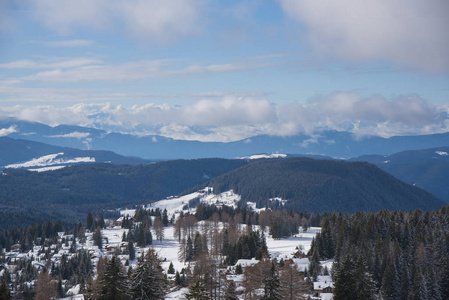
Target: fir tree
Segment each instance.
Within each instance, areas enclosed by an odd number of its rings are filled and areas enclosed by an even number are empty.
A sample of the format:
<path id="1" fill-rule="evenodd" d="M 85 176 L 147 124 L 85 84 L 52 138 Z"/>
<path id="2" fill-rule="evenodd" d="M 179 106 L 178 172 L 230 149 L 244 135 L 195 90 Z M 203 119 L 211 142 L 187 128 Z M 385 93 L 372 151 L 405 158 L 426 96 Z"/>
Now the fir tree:
<path id="1" fill-rule="evenodd" d="M 390 261 L 387 265 L 382 279 L 382 289 L 381 287 L 383 298 L 386 300 L 393 300 L 400 299 L 400 283 L 399 276 L 396 265 L 394 261 Z"/>
<path id="2" fill-rule="evenodd" d="M 114 256 L 106 263 L 103 277 L 100 281 L 102 286 L 101 291 L 100 300 L 118 300 L 127 299 L 128 291 L 127 278 L 123 271 L 122 265 L 119 258 L 116 256 Z"/>
<path id="3" fill-rule="evenodd" d="M 140 257 L 136 269 L 132 272 L 130 290 L 133 299 L 145 300 L 148 299 L 163 299 L 164 297 L 165 283 L 160 260 L 154 249 L 150 248 L 144 257 Z"/>
<path id="4" fill-rule="evenodd" d="M 128 243 L 128 250 L 129 256 L 129 260 L 131 260 L 131 261 L 135 259 L 135 251 L 134 244 L 132 240 L 131 239 Z"/>
<path id="5" fill-rule="evenodd" d="M 205 284 L 200 279 L 196 279 L 195 283 L 189 286 L 189 292 L 185 294 L 186 299 L 191 300 L 207 300 L 212 299 L 207 291 Z"/>
<path id="6" fill-rule="evenodd" d="M 409 300 L 425 300 L 430 299 L 429 296 L 429 291 L 428 291 L 426 279 L 422 271 L 423 270 L 418 270 L 416 274 L 415 275 L 413 286 L 411 293 L 409 295 Z"/>
<path id="7" fill-rule="evenodd" d="M 179 272 L 177 271 L 176 270 L 175 279 L 175 284 L 179 286 L 183 285 L 183 281 L 181 276 Z"/>
<path id="8" fill-rule="evenodd" d="M 277 271 L 276 264 L 274 261 L 272 261 L 269 275 L 264 280 L 264 294 L 262 298 L 260 299 L 267 300 L 273 300 L 282 299 L 280 292 L 281 289 L 280 282 Z"/>
<path id="9" fill-rule="evenodd" d="M 4 281 L 3 280 L 0 284 L 0 299 L 9 300 L 11 299 L 11 293 L 7 283 Z"/>
<path id="10" fill-rule="evenodd" d="M 333 300 L 357 300 L 356 288 L 355 271 L 355 265 L 353 261 L 348 254 L 343 260 L 340 267 L 336 273 L 336 279 L 334 287 L 334 295 Z"/>
<path id="11" fill-rule="evenodd" d="M 57 287 L 57 295 L 59 298 L 63 298 L 64 296 L 64 291 L 62 285 L 62 281 L 61 277 L 59 277 Z"/>
<path id="12" fill-rule="evenodd" d="M 170 262 L 169 269 L 168 267 L 167 273 L 170 274 L 175 274 L 175 270 L 172 262 Z"/>
<path id="13" fill-rule="evenodd" d="M 99 227 L 98 226 L 92 237 L 95 245 L 96 245 L 100 248 L 98 249 L 102 249 L 102 242 L 103 236 L 102 238 L 101 228 Z"/>
<path id="14" fill-rule="evenodd" d="M 194 250 L 192 241 L 189 235 L 187 241 L 186 245 L 185 256 L 185 261 L 191 261 L 193 259 L 194 255 Z"/>
<path id="15" fill-rule="evenodd" d="M 369 273 L 366 262 L 362 256 L 360 256 L 357 262 L 355 271 L 356 289 L 357 299 L 372 300 L 376 300 L 376 288 L 373 276 Z"/>

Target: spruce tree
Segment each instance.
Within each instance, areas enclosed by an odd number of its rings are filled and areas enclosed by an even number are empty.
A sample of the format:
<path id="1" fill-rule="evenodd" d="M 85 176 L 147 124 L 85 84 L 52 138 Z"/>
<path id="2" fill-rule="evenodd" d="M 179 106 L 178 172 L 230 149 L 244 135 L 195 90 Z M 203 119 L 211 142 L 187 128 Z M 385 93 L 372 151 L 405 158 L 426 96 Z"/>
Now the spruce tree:
<path id="1" fill-rule="evenodd" d="M 415 276 L 412 290 L 410 294 L 409 295 L 409 300 L 425 300 L 430 299 L 429 296 L 429 292 L 427 286 L 426 278 L 421 269 L 416 272 Z"/>
<path id="2" fill-rule="evenodd" d="M 0 299 L 9 300 L 11 299 L 11 295 L 10 290 L 7 283 L 4 281 L 3 280 L 0 284 Z"/>
<path id="3" fill-rule="evenodd" d="M 386 267 L 382 280 L 382 285 L 381 289 L 384 300 L 393 300 L 400 299 L 400 286 L 401 288 L 398 271 L 394 260 L 390 260 Z"/>
<path id="4" fill-rule="evenodd" d="M 192 240 L 189 235 L 187 241 L 186 246 L 185 257 L 185 261 L 191 261 L 194 257 L 194 250 Z"/>
<path id="5" fill-rule="evenodd" d="M 132 298 L 141 300 L 152 299 L 156 300 L 164 298 L 165 282 L 161 265 L 161 262 L 157 254 L 154 249 L 150 248 L 145 256 L 140 257 L 136 268 L 133 272 L 131 278 L 130 291 Z"/>
<path id="6" fill-rule="evenodd" d="M 271 265 L 270 272 L 266 278 L 264 280 L 264 294 L 262 298 L 260 299 L 267 300 L 275 300 L 282 299 L 282 295 L 280 293 L 281 287 L 279 277 L 277 272 L 276 263 L 272 260 Z"/>
<path id="7" fill-rule="evenodd" d="M 336 279 L 334 287 L 334 293 L 333 300 L 357 300 L 356 288 L 355 269 L 355 265 L 351 257 L 348 255 L 344 257 L 344 258 L 336 274 Z"/>
<path id="8" fill-rule="evenodd" d="M 99 299 L 102 300 L 119 300 L 128 299 L 128 289 L 127 278 L 123 271 L 123 268 L 119 258 L 116 256 L 114 256 L 106 263 L 103 278 L 99 281 L 102 286 Z"/>
<path id="9" fill-rule="evenodd" d="M 185 294 L 186 299 L 191 300 L 207 300 L 212 299 L 207 291 L 205 284 L 199 278 L 197 279 L 196 279 L 195 283 L 189 286 L 189 292 Z"/>
<path id="10" fill-rule="evenodd" d="M 372 300 L 376 300 L 376 293 L 377 295 L 375 283 L 372 275 L 369 273 L 366 262 L 362 256 L 360 256 L 357 262 L 355 271 L 356 289 L 357 299 Z"/>
<path id="11" fill-rule="evenodd" d="M 134 244 L 132 240 L 131 239 L 128 243 L 128 250 L 129 256 L 129 260 L 131 260 L 131 261 L 135 259 L 135 251 Z"/>
<path id="12" fill-rule="evenodd" d="M 167 273 L 170 274 L 175 274 L 175 270 L 172 262 L 170 262 L 169 269 L 168 267 Z"/>

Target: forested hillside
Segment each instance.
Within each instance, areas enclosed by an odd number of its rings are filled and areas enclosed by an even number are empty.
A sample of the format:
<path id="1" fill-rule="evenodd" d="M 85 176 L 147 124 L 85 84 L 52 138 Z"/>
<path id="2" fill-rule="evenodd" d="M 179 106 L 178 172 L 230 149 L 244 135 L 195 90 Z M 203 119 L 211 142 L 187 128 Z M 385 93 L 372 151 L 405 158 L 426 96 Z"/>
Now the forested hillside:
<path id="1" fill-rule="evenodd" d="M 361 162 L 349 162 L 329 160 L 316 160 L 308 158 L 288 158 L 280 159 L 262 160 L 249 164 L 231 172 L 213 179 L 208 185 L 214 187 L 214 192 L 218 193 L 232 189 L 236 193 L 241 195 L 243 201 L 256 202 L 258 207 L 269 206 L 269 198 L 280 197 L 287 201 L 285 205 L 286 209 L 317 211 L 345 211 L 349 212 L 364 211 L 376 211 L 382 209 L 398 210 L 396 209 L 408 210 L 418 208 L 426 210 L 437 209 L 442 206 L 443 202 L 421 189 L 402 182 L 372 164 Z"/>
<path id="2" fill-rule="evenodd" d="M 387 156 L 374 155 L 364 156 L 353 159 L 355 161 L 366 161 L 375 164 L 380 168 L 384 170 L 403 181 L 421 187 L 447 203 L 449 203 L 449 147 L 439 147 L 427 149 L 410 151 L 406 151 Z"/>
<path id="3" fill-rule="evenodd" d="M 117 154 L 111 151 L 97 150 L 83 150 L 72 148 L 55 146 L 38 142 L 20 139 L 14 139 L 7 137 L 0 137 L 0 167 L 15 163 L 19 163 L 27 161 L 51 154 L 64 153 L 64 156 L 68 158 L 83 157 L 90 157 L 94 158 L 96 162 L 109 162 L 115 164 L 128 164 L 133 165 L 149 163 L 152 161 L 134 157 L 128 157 Z"/>
<path id="4" fill-rule="evenodd" d="M 222 174 L 246 164 L 245 160 L 204 159 L 199 160 L 181 160 L 162 162 L 148 165 L 130 166 L 120 166 L 108 164 L 94 164 L 74 166 L 54 171 L 38 173 L 23 170 L 5 169 L 0 177 L 0 227 L 6 227 L 16 225 L 26 225 L 40 220 L 59 219 L 69 222 L 83 219 L 87 212 L 114 209 L 125 205 L 146 203 L 180 193 L 189 188 L 200 184 L 218 175 Z"/>
<path id="5" fill-rule="evenodd" d="M 312 261 L 311 266 L 317 265 L 312 262 L 322 259 L 335 258 L 332 271 L 335 281 L 334 300 L 349 299 L 376 299 L 375 295 L 379 293 L 384 300 L 432 299 L 436 300 L 449 299 L 449 205 L 437 211 L 425 212 L 418 210 L 411 212 L 396 211 L 390 212 L 383 210 L 376 213 L 365 213 L 359 212 L 353 215 L 333 214 L 322 217 L 322 233 L 317 235 L 316 239 L 312 244 Z M 319 274 L 321 270 L 314 270 L 309 271 Z"/>

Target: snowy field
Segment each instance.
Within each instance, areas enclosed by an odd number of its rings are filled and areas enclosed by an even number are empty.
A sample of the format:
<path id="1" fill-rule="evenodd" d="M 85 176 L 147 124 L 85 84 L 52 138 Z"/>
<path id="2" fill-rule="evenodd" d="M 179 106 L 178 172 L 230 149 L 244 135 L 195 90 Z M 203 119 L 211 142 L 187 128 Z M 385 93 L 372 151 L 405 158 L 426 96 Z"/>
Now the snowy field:
<path id="1" fill-rule="evenodd" d="M 66 167 L 67 165 L 81 163 L 90 163 L 95 162 L 95 158 L 91 157 L 78 157 L 69 159 L 65 157 L 63 152 L 59 153 L 53 154 L 43 156 L 38 158 L 34 158 L 31 160 L 23 163 L 17 164 L 11 164 L 3 167 L 6 168 L 22 168 L 27 169 L 30 171 L 34 171 L 41 172 L 54 170 Z"/>
<path id="2" fill-rule="evenodd" d="M 307 232 L 301 232 L 292 237 L 281 239 L 274 239 L 269 235 L 267 230 L 265 233 L 268 250 L 271 258 L 284 259 L 293 259 L 298 266 L 298 270 L 302 271 L 309 266 L 309 260 L 306 258 L 302 259 L 294 258 L 294 254 L 299 251 L 306 253 L 310 250 L 312 241 L 316 234 L 321 231 L 319 227 L 310 227 Z M 153 203 L 144 208 L 153 209 L 167 210 L 169 216 L 173 215 L 178 216 L 185 206 L 190 200 L 199 198 L 202 203 L 231 206 L 235 207 L 240 197 L 231 190 L 217 195 L 211 193 L 212 188 L 204 188 L 206 189 L 180 197 L 171 197 Z M 155 239 L 151 247 L 155 249 L 162 261 L 162 267 L 166 272 L 171 262 L 176 270 L 180 271 L 188 265 L 178 260 L 178 254 L 179 244 L 177 239 L 174 235 L 174 226 L 167 226 L 164 231 L 164 237 L 161 242 Z M 102 230 L 103 237 L 107 238 L 108 245 L 113 247 L 121 244 L 123 233 L 128 231 L 117 226 Z M 173 292 L 166 295 L 165 299 L 185 299 L 184 294 L 188 291 L 187 287 Z M 127 209 L 120 212 L 122 216 L 127 216 L 132 217 L 135 213 L 135 209 Z M 143 252 L 149 248 L 142 249 L 136 246 L 136 259 Z M 206 222 L 201 220 L 198 225 L 199 232 Z M 130 267 L 135 267 L 137 260 L 130 261 Z M 332 261 L 327 261 L 322 263 L 330 268 Z M 194 213 L 196 209 L 188 209 L 183 211 Z M 245 230 L 246 225 L 242 224 L 240 229 Z M 259 226 L 253 226 L 253 230 L 259 230 Z M 220 222 L 219 229 L 223 228 L 224 224 Z M 88 245 L 92 248 L 92 242 L 88 240 Z M 239 275 L 240 277 L 235 279 L 239 281 L 243 275 Z M 272 200 L 285 201 L 281 199 L 274 199 Z M 249 264 L 255 263 L 250 260 Z M 240 259 L 238 263 L 243 263 Z"/>

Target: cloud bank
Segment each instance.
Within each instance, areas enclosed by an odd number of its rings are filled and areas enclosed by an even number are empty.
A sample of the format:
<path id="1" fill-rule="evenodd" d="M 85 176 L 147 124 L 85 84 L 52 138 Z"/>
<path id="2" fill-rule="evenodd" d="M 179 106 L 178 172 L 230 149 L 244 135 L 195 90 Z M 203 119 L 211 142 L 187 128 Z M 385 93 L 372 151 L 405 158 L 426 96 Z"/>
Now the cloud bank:
<path id="1" fill-rule="evenodd" d="M 262 134 L 281 136 L 287 136 L 303 133 L 313 135 L 325 130 L 349 131 L 360 137 L 370 134 L 382 136 L 426 134 L 448 132 L 449 126 L 448 109 L 430 104 L 418 95 L 412 95 L 389 99 L 379 95 L 364 98 L 354 93 L 340 92 L 317 98 L 305 104 L 293 103 L 285 105 L 277 105 L 263 99 L 241 98 L 228 96 L 218 100 L 204 99 L 180 106 L 148 104 L 129 107 L 107 103 L 95 104 L 79 104 L 68 107 L 42 106 L 26 107 L 20 106 L 0 108 L 0 116 L 17 118 L 23 120 L 40 122 L 52 125 L 61 124 L 78 125 L 142 135 L 151 135 L 155 134 L 178 139 L 209 141 L 234 141 Z"/>
<path id="2" fill-rule="evenodd" d="M 181 36 L 193 35 L 198 29 L 198 23 L 204 1 L 190 0 L 172 0 L 168 1 L 148 0 L 80 0 L 76 1 L 66 0 L 29 0 L 35 14 L 35 18 L 49 28 L 63 34 L 68 34 L 76 30 L 82 29 L 106 31 L 113 29 L 124 29 L 128 33 L 137 37 L 166 42 Z"/>
<path id="3" fill-rule="evenodd" d="M 336 58 L 351 62 L 387 60 L 399 65 L 427 71 L 449 71 L 449 57 L 446 52 L 449 47 L 449 36 L 447 32 L 449 21 L 447 14 L 449 10 L 449 2 L 445 0 L 431 0 L 427 1 L 415 0 L 401 0 L 395 1 L 385 0 L 369 1 L 347 0 L 315 1 L 299 0 L 279 0 L 283 9 L 289 16 L 303 25 L 305 30 L 305 38 L 314 50 L 328 58 Z"/>

